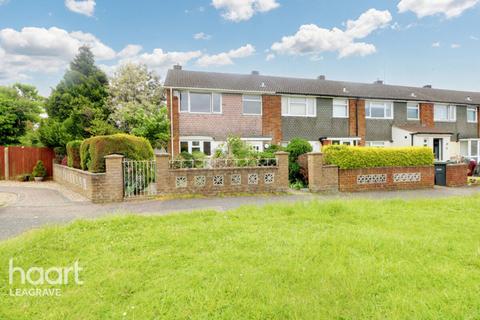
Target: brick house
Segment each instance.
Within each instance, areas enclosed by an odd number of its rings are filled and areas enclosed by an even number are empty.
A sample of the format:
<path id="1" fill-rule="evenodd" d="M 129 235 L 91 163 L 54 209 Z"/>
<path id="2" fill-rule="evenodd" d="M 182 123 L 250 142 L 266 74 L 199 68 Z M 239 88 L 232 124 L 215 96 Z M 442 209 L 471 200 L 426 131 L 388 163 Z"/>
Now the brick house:
<path id="1" fill-rule="evenodd" d="M 295 137 L 308 139 L 316 152 L 325 144 L 340 144 L 381 147 L 402 146 L 429 146 L 434 150 L 437 160 L 445 161 L 462 156 L 480 160 L 480 136 L 479 117 L 480 93 L 435 89 L 430 86 L 414 87 L 385 85 L 380 81 L 370 84 L 326 80 L 323 76 L 316 79 L 306 79 L 266 76 L 254 72 L 246 75 L 187 71 L 176 65 L 167 75 L 165 83 L 167 102 L 171 124 L 171 138 L 169 149 L 173 156 L 182 151 L 201 151 L 209 155 L 223 145 L 229 135 L 239 136 L 254 148 L 261 151 L 270 144 L 285 144 Z"/>

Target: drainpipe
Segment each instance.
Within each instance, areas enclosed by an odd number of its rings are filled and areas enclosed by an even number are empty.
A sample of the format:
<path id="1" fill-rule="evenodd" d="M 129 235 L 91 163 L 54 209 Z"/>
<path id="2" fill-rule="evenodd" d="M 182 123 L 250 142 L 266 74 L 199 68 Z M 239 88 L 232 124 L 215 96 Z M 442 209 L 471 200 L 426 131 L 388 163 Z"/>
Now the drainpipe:
<path id="1" fill-rule="evenodd" d="M 359 98 L 356 99 L 355 111 L 356 119 L 355 117 L 356 123 L 356 133 L 355 131 L 356 137 L 359 137 L 359 127 L 358 110 L 358 106 Z"/>
<path id="2" fill-rule="evenodd" d="M 171 146 L 172 150 L 170 150 L 172 161 L 174 158 L 174 146 L 173 127 L 173 88 L 170 88 L 170 120 L 171 124 L 170 126 L 171 142 Z"/>

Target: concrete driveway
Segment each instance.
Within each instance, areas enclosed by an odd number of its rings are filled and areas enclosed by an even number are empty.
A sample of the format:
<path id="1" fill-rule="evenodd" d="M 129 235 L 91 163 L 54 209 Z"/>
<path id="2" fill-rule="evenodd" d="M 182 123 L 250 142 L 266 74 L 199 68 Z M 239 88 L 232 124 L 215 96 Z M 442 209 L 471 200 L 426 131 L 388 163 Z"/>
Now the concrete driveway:
<path id="1" fill-rule="evenodd" d="M 456 196 L 466 196 L 480 193 L 480 188 L 458 188 L 454 189 L 442 188 L 436 188 L 432 190 L 424 190 L 370 193 L 319 195 L 304 193 L 288 195 L 283 195 L 240 197 L 219 197 L 192 199 L 179 199 L 163 201 L 138 201 L 104 205 L 92 204 L 80 195 L 64 189 L 60 186 L 52 182 L 39 184 L 0 182 L 0 206 L 2 202 L 7 204 L 0 208 L 0 240 L 9 238 L 29 230 L 47 225 L 58 224 L 64 224 L 74 220 L 84 218 L 88 219 L 100 217 L 111 214 L 129 214 L 162 215 L 174 212 L 208 209 L 212 209 L 220 211 L 236 208 L 243 205 L 262 205 L 270 203 L 318 200 L 349 199 L 360 198 L 381 199 L 398 198 L 403 199 L 426 198 L 438 198 Z"/>

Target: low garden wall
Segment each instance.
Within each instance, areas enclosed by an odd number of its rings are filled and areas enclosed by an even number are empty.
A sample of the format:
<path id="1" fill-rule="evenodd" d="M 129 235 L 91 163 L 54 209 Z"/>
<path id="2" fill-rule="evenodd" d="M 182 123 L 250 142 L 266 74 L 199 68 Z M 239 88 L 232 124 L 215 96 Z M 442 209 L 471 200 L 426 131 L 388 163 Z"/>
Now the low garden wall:
<path id="1" fill-rule="evenodd" d="M 160 154 L 156 156 L 157 176 L 157 193 L 162 194 L 194 194 L 211 195 L 235 193 L 283 192 L 288 191 L 289 186 L 288 175 L 288 153 L 280 152 L 275 154 L 277 161 L 276 166 L 262 167 L 243 167 L 200 169 L 191 168 L 187 169 L 170 169 L 170 154 Z"/>
<path id="2" fill-rule="evenodd" d="M 468 164 L 448 164 L 446 170 L 446 177 L 447 187 L 459 187 L 466 186 L 468 183 Z"/>

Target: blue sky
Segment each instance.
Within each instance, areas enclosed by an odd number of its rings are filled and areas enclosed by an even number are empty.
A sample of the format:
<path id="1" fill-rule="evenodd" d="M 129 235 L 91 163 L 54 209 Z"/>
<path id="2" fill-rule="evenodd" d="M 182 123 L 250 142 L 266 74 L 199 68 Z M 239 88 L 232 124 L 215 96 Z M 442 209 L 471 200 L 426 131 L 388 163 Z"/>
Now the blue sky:
<path id="1" fill-rule="evenodd" d="M 163 77 L 172 64 L 180 62 L 186 69 L 246 73 L 256 69 L 265 74 L 313 78 L 323 73 L 328 79 L 367 82 L 382 79 L 391 84 L 418 85 L 430 84 L 438 88 L 480 91 L 480 43 L 479 0 L 420 0 L 363 1 L 341 0 L 334 1 L 306 0 L 198 0 L 194 1 L 152 0 L 86 0 L 82 1 L 68 0 L 0 0 L 0 84 L 8 84 L 19 81 L 37 85 L 43 95 L 48 95 L 51 87 L 56 85 L 79 46 L 85 43 L 92 47 L 99 65 L 111 74 L 119 64 L 129 61 L 144 63 Z"/>

